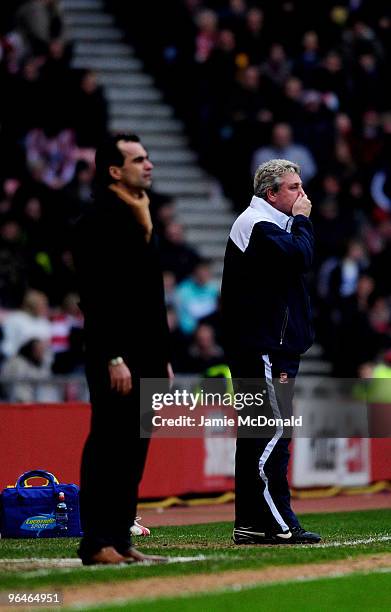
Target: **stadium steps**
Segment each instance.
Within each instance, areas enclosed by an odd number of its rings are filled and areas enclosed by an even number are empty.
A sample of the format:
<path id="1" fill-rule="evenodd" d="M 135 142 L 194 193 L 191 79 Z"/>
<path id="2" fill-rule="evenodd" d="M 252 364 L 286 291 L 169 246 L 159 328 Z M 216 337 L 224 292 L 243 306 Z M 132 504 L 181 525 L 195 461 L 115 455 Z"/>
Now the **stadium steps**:
<path id="1" fill-rule="evenodd" d="M 133 112 L 133 107 L 138 108 L 143 108 L 145 114 L 151 110 L 151 108 L 159 108 L 164 109 L 165 115 L 166 117 L 168 112 L 173 117 L 173 110 L 169 106 L 162 104 L 161 93 L 151 88 L 151 84 L 145 84 L 144 86 L 140 85 L 129 89 L 122 86 L 109 86 L 106 97 L 111 104 L 113 114 L 117 114 L 117 109 L 115 106 L 117 104 L 122 115 L 125 110 L 128 114 Z M 142 99 L 142 103 L 137 103 L 138 99 Z M 149 102 L 146 107 L 145 102 Z"/>
<path id="2" fill-rule="evenodd" d="M 151 76 L 143 73 L 123 74 L 119 74 L 104 70 L 99 70 L 99 79 L 101 84 L 109 90 L 105 93 L 111 92 L 111 87 L 119 86 L 125 95 L 130 87 L 131 90 L 145 85 L 149 86 L 153 85 L 153 80 Z"/>
<path id="3" fill-rule="evenodd" d="M 226 233 L 226 226 L 229 225 L 233 222 L 233 217 L 231 213 L 223 212 L 218 215 L 213 215 L 207 222 L 208 228 L 223 228 Z M 205 218 L 205 212 L 191 212 L 187 213 L 187 218 L 192 228 L 198 229 L 199 228 L 205 228 L 206 223 Z M 225 239 L 227 239 L 227 234 L 225 233 Z"/>
<path id="4" fill-rule="evenodd" d="M 186 214 L 199 212 L 204 214 L 204 219 L 209 223 L 210 218 L 209 214 L 211 209 L 211 203 L 208 201 L 200 199 L 196 197 L 190 197 L 183 197 L 177 205 L 177 209 L 182 213 L 186 213 Z M 215 198 L 213 205 L 213 211 L 218 211 L 219 216 L 223 212 L 227 212 L 227 209 L 225 208 L 223 199 L 219 198 Z M 234 218 L 232 215 L 232 219 Z"/>
<path id="5" fill-rule="evenodd" d="M 183 165 L 176 168 L 172 168 L 172 166 L 157 165 L 154 169 L 153 172 L 154 179 L 171 181 L 176 178 L 183 180 L 202 180 L 203 177 L 201 169 L 195 166 Z M 190 221 L 190 218 L 187 220 Z"/>
<path id="6" fill-rule="evenodd" d="M 73 42 L 74 55 L 73 67 L 96 70 L 100 84 L 104 87 L 109 106 L 109 126 L 112 131 L 134 131 L 139 134 L 155 165 L 154 176 L 154 187 L 157 191 L 170 194 L 175 198 L 178 219 L 185 227 L 191 244 L 197 248 L 202 255 L 212 257 L 214 261 L 213 268 L 216 280 L 220 280 L 226 240 L 233 217 L 230 204 L 222 195 L 216 182 L 199 167 L 196 154 L 189 147 L 183 124 L 175 117 L 173 109 L 164 102 L 161 91 L 155 86 L 152 76 L 144 71 L 143 63 L 125 41 L 121 29 L 117 26 L 114 17 L 106 12 L 104 0 L 61 0 L 61 4 L 68 38 Z"/>
<path id="7" fill-rule="evenodd" d="M 75 45 L 74 51 L 76 55 L 80 55 L 97 57 L 106 57 L 114 53 L 117 58 L 123 56 L 128 57 L 132 55 L 132 50 L 125 44 L 121 42 L 117 43 L 107 43 L 109 44 L 101 43 L 98 45 L 88 42 L 80 42 Z"/>
<path id="8" fill-rule="evenodd" d="M 128 72 L 140 70 L 142 68 L 142 64 L 140 60 L 131 56 L 127 57 L 106 57 L 89 55 L 87 56 L 76 56 L 72 66 L 75 68 L 87 68 L 99 71 L 100 69 L 107 70 L 114 72 Z M 104 28 L 105 34 L 109 29 Z M 110 37 L 110 34 L 106 35 Z"/>
<path id="9" fill-rule="evenodd" d="M 110 42 L 122 40 L 122 33 L 114 26 L 102 26 L 98 27 L 90 26 L 76 26 L 68 23 L 67 19 L 64 19 L 68 38 L 72 40 L 96 41 L 96 45 L 103 41 Z M 63 0 L 62 5 L 66 4 Z"/>
<path id="10" fill-rule="evenodd" d="M 110 106 L 111 112 L 117 116 L 121 116 L 131 120 L 134 118 L 145 118 L 149 117 L 158 118 L 171 118 L 173 115 L 173 111 L 168 105 L 156 104 L 150 104 L 147 109 L 144 104 L 139 104 L 135 103 L 129 104 L 129 100 L 119 96 L 111 102 Z"/>
<path id="11" fill-rule="evenodd" d="M 103 11 L 104 7 L 103 0 L 65 0 L 67 1 L 62 0 L 61 4 L 63 8 L 67 13 L 74 10 L 79 12 L 86 11 L 93 11 L 98 12 Z"/>
<path id="12" fill-rule="evenodd" d="M 185 164 L 193 163 L 192 167 L 199 167 L 196 164 L 197 156 L 191 151 L 182 151 L 175 149 L 169 150 L 165 150 L 149 147 L 149 153 L 150 157 L 154 163 L 161 165 L 174 164 L 178 166 Z"/>

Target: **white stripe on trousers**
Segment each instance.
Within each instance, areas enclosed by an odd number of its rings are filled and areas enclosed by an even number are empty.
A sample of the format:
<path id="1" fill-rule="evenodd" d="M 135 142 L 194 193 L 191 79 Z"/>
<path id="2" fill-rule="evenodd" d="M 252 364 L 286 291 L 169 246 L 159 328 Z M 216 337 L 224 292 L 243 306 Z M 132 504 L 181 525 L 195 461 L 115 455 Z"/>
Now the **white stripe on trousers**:
<path id="1" fill-rule="evenodd" d="M 268 486 L 268 479 L 265 473 L 264 468 L 266 462 L 278 441 L 281 437 L 283 433 L 283 425 L 276 425 L 276 432 L 265 448 L 259 460 L 259 473 L 265 485 L 263 495 L 277 523 L 279 524 L 283 531 L 289 531 L 289 527 L 285 522 L 278 510 L 270 494 Z M 271 364 L 268 353 L 262 356 L 265 368 L 265 375 L 269 398 L 274 417 L 280 419 L 281 417 L 273 384 Z"/>

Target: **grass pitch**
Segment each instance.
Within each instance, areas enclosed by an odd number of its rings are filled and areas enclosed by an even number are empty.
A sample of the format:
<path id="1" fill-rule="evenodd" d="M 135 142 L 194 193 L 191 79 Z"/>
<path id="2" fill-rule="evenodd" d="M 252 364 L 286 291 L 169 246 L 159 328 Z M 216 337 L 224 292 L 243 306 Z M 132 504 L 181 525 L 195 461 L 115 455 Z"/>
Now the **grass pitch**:
<path id="1" fill-rule="evenodd" d="M 107 612 L 115 610 L 128 610 L 134 612 L 200 612 L 200 610 L 209 610 L 215 612 L 258 612 L 264 610 L 268 612 L 357 612 L 357 610 L 380 611 L 390 610 L 391 596 L 391 573 L 375 573 L 373 574 L 359 574 L 350 576 L 291 583 L 293 582 L 231 590 L 226 592 L 201 595 L 189 597 L 166 598 L 161 600 L 137 602 L 106 606 L 83 608 L 89 612 Z"/>
<path id="2" fill-rule="evenodd" d="M 391 552 L 391 510 L 373 510 L 368 511 L 304 515 L 300 520 L 307 529 L 319 531 L 324 539 L 321 545 L 267 546 L 235 546 L 231 542 L 232 523 L 224 523 L 154 528 L 149 538 L 135 538 L 135 543 L 145 552 L 165 554 L 173 561 L 165 565 L 138 565 L 121 567 L 49 567 L 45 569 L 13 569 L 8 560 L 45 559 L 65 559 L 76 558 L 77 539 L 0 540 L 0 593 L 12 590 L 66 590 L 68 585 L 91 585 L 91 594 L 95 583 L 127 583 L 131 593 L 131 581 L 151 578 L 180 577 L 185 581 L 198 574 L 216 575 L 216 590 L 218 590 L 218 573 L 232 570 L 259 569 L 275 566 L 295 566 L 342 560 L 349 561 L 358 557 Z M 371 610 L 391 609 L 391 574 L 375 568 L 373 572 L 346 576 L 251 587 L 245 586 L 219 593 L 213 593 L 197 596 L 191 595 L 137 602 L 99 607 L 100 610 L 137 609 L 171 612 L 199 610 L 201 606 L 217 611 L 278 610 L 346 610 L 367 608 Z M 84 610 L 96 609 L 83 606 Z"/>

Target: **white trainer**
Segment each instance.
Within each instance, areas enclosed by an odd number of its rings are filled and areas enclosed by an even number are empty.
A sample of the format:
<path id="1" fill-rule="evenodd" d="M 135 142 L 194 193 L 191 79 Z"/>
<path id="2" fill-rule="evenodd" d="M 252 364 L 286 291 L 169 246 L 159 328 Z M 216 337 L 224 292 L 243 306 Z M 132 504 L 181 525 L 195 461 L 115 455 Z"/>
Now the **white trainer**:
<path id="1" fill-rule="evenodd" d="M 130 531 L 131 535 L 136 536 L 149 536 L 150 534 L 150 529 L 141 525 L 138 521 L 140 521 L 141 517 L 137 516 L 135 520 L 133 525 L 130 529 Z"/>

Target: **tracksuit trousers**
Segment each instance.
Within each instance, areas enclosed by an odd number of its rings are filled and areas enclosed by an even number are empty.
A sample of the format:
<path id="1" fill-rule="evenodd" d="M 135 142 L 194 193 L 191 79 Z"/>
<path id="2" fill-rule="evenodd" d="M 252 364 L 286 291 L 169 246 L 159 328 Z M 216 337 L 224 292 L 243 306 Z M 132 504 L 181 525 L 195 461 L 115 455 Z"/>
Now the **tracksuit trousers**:
<path id="1" fill-rule="evenodd" d="M 299 526 L 299 522 L 291 507 L 290 493 L 287 477 L 291 428 L 272 425 L 268 427 L 248 428 L 239 428 L 236 446 L 235 467 L 235 528 L 251 528 L 259 532 L 276 533 L 288 532 L 291 527 Z M 272 419 L 289 418 L 293 413 L 292 404 L 294 384 L 300 361 L 300 356 L 279 353 L 247 356 L 243 359 L 238 350 L 238 357 L 229 361 L 235 392 L 259 392 L 263 394 L 264 403 L 261 408 L 253 407 L 250 411 L 252 417 L 260 414 Z"/>

